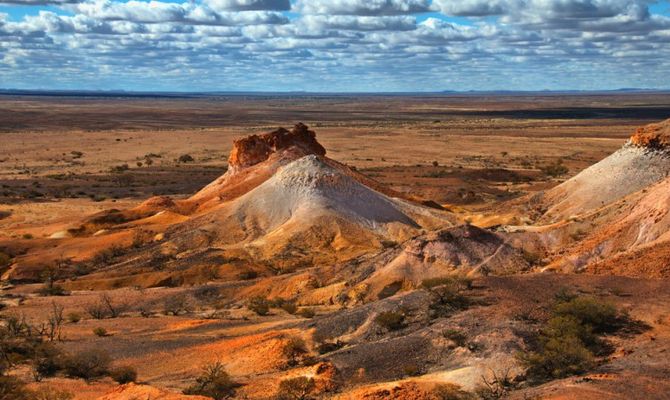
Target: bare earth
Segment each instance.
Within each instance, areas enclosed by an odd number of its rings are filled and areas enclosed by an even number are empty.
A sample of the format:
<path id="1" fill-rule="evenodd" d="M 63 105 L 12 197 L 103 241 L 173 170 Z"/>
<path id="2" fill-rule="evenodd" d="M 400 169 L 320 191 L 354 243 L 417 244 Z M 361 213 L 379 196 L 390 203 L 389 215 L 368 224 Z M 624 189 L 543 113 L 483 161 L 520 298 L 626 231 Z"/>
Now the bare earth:
<path id="1" fill-rule="evenodd" d="M 75 400 L 202 399 L 180 395 L 208 363 L 220 361 L 238 384 L 233 399 L 275 399 L 282 380 L 305 376 L 315 379 L 316 387 L 306 398 L 343 399 L 440 399 L 433 387 L 452 383 L 473 394 L 481 387 L 483 378 L 502 366 L 524 377 L 515 354 L 530 345 L 561 289 L 605 300 L 625 312 L 636 327 L 605 335 L 612 348 L 587 373 L 534 385 L 520 378 L 505 396 L 516 399 L 668 399 L 670 323 L 667 307 L 670 251 L 667 154 L 644 147 L 620 150 L 637 128 L 670 117 L 670 93 L 585 96 L 241 96 L 194 98 L 148 98 L 0 97 L 0 260 L 2 317 L 20 316 L 36 326 L 50 318 L 54 305 L 81 316 L 81 322 L 65 322 L 57 347 L 67 354 L 104 349 L 117 366 L 131 366 L 139 372 L 137 383 L 121 387 L 109 377 L 85 381 L 60 374 L 29 385 L 33 388 L 56 388 L 73 393 Z M 278 146 L 245 166 L 229 157 L 236 139 L 300 123 L 307 124 L 326 151 L 325 157 L 304 148 L 301 136 L 281 150 Z M 465 292 L 470 306 L 435 316 L 433 295 L 421 282 L 455 273 L 467 273 L 474 281 Z M 273 305 L 268 315 L 257 315 L 246 305 L 257 296 L 295 301 L 297 315 Z M 67 296 L 42 296 L 44 270 L 57 263 L 65 265 L 57 279 Z M 405 319 L 400 330 L 385 329 L 375 321 L 381 313 L 401 310 Z M 106 294 L 120 315 L 98 320 L 89 311 Z M 11 373 L 25 381 L 33 381 L 28 365 L 18 365 Z M 286 351 L 298 338 L 305 346 L 297 356 Z M 444 332 L 455 330 L 467 335 L 462 344 Z M 169 309 L 175 297 L 186 303 L 180 310 Z M 310 135 L 297 127 L 287 135 Z M 95 328 L 105 328 L 106 335 L 93 334 Z"/>

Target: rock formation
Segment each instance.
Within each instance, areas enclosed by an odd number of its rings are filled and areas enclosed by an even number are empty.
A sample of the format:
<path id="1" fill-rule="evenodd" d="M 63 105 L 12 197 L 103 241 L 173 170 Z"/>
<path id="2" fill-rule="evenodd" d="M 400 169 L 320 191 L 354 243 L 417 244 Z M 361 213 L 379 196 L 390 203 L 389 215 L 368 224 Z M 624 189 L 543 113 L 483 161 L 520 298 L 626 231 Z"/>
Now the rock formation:
<path id="1" fill-rule="evenodd" d="M 325 148 L 317 142 L 315 132 L 308 129 L 306 125 L 299 123 L 293 129 L 289 130 L 281 127 L 276 130 L 262 135 L 252 135 L 241 139 L 235 140 L 229 159 L 229 168 L 234 171 L 260 163 L 268 159 L 271 154 L 284 150 L 289 149 L 293 150 L 296 154 L 304 156 L 312 154 L 325 156 L 326 152 Z"/>

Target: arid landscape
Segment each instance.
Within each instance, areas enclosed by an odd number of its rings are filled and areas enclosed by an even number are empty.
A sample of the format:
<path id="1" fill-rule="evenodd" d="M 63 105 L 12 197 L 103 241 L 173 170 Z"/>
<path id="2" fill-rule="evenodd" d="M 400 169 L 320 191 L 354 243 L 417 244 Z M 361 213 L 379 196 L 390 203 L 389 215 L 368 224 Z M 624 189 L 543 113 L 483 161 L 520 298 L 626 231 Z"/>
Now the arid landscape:
<path id="1" fill-rule="evenodd" d="M 572 94 L 536 93 L 401 95 L 327 95 L 69 96 L 0 95 L 0 374 L 0 400 L 370 399 L 423 400 L 516 399 L 669 399 L 670 388 L 670 93 L 634 91 Z"/>

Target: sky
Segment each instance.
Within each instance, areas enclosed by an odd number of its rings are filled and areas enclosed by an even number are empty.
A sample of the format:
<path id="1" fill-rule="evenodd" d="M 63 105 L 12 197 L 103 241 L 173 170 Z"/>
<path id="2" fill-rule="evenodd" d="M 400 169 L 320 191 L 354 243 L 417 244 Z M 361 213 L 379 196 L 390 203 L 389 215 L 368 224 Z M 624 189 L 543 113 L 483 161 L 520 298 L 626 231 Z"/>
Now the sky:
<path id="1" fill-rule="evenodd" d="M 624 88 L 670 89 L 670 1 L 634 0 L 189 0 L 0 0 L 0 88 L 25 89 L 166 91 L 430 92 L 448 90 L 606 90 Z"/>

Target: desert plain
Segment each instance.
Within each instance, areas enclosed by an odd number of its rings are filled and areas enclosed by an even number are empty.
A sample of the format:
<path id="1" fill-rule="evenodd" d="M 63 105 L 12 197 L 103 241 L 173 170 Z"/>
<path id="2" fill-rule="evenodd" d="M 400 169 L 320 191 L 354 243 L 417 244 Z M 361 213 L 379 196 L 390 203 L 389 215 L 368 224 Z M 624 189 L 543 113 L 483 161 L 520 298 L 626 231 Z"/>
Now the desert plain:
<path id="1" fill-rule="evenodd" d="M 670 269 L 668 173 L 670 93 L 370 95 L 72 96 L 0 96 L 0 263 L 2 275 L 3 365 L 8 375 L 41 396 L 58 395 L 79 400 L 202 399 L 193 389 L 215 365 L 225 369 L 224 398 L 257 399 L 661 399 L 670 397 L 670 307 Z M 34 350 L 16 351 L 10 344 L 26 338 L 54 348 L 54 367 L 43 376 L 37 373 Z M 79 373 L 72 359 L 87 357 L 89 372 L 104 364 L 99 373 Z M 130 381 L 108 372 L 126 368 L 137 373 Z"/>

